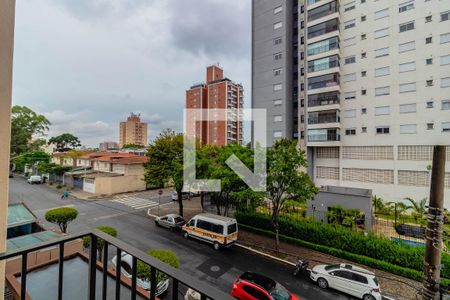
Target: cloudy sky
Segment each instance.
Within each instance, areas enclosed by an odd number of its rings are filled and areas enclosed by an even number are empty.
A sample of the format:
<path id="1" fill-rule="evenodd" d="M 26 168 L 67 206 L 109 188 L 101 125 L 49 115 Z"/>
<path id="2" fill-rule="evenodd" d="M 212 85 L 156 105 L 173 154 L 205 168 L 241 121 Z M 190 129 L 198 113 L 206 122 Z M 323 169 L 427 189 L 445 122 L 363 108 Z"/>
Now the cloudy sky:
<path id="1" fill-rule="evenodd" d="M 250 0 L 21 0 L 17 2 L 16 15 L 13 103 L 19 105 L 25 105 L 46 116 L 52 123 L 49 136 L 67 132 L 75 133 L 86 146 L 97 146 L 99 142 L 106 140 L 118 140 L 118 124 L 131 112 L 139 112 L 149 124 L 149 137 L 153 139 L 163 128 L 172 128 L 181 132 L 185 92 L 190 85 L 205 80 L 205 66 L 219 62 L 228 78 L 244 84 L 247 106 L 250 101 L 250 57 L 251 37 Z"/>

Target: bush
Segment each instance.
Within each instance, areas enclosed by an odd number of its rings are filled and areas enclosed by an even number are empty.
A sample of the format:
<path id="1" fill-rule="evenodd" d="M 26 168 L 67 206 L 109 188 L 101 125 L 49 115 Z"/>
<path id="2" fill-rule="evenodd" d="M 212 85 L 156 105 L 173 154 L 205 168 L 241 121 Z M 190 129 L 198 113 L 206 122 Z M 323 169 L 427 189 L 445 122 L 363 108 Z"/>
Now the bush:
<path id="1" fill-rule="evenodd" d="M 118 233 L 116 229 L 112 227 L 108 226 L 99 226 L 95 228 L 111 236 L 116 237 L 117 237 Z M 97 249 L 99 253 L 99 258 L 101 261 L 102 257 L 102 253 L 105 243 L 104 239 L 98 238 L 97 239 Z M 91 237 L 87 236 L 83 238 L 83 246 L 86 248 L 90 247 Z"/>
<path id="2" fill-rule="evenodd" d="M 415 247 L 407 245 L 398 244 L 386 238 L 380 237 L 370 233 L 366 237 L 363 233 L 350 230 L 338 225 L 326 224 L 310 220 L 294 220 L 284 217 L 280 217 L 279 223 L 280 227 L 280 233 L 285 241 L 301 245 L 336 256 L 354 261 L 377 268 L 381 268 L 403 276 L 419 280 L 423 267 L 424 251 L 424 247 Z M 235 216 L 239 223 L 267 232 L 272 232 L 272 227 L 269 215 L 258 213 L 236 212 Z M 442 277 L 450 278 L 450 268 L 445 268 L 445 266 L 450 266 L 450 255 L 442 253 L 442 263 L 444 267 L 441 272 Z"/>
<path id="3" fill-rule="evenodd" d="M 55 187 L 58 189 L 61 189 L 62 187 L 63 186 L 59 184 Z"/>
<path id="4" fill-rule="evenodd" d="M 75 219 L 77 218 L 78 212 L 76 209 L 67 207 L 60 207 L 62 208 L 57 208 L 47 211 L 45 215 L 45 218 L 48 222 L 53 223 L 58 225 L 63 233 L 66 233 L 68 224 L 69 223 Z"/>
<path id="5" fill-rule="evenodd" d="M 174 252 L 167 250 L 161 250 L 155 249 L 146 251 L 147 254 L 171 266 L 178 269 L 180 264 L 178 256 Z M 137 277 L 143 280 L 150 280 L 151 268 L 150 266 L 141 261 L 137 261 Z M 160 282 L 166 279 L 168 277 L 164 273 L 157 271 L 156 278 L 157 276 L 157 282 Z"/>

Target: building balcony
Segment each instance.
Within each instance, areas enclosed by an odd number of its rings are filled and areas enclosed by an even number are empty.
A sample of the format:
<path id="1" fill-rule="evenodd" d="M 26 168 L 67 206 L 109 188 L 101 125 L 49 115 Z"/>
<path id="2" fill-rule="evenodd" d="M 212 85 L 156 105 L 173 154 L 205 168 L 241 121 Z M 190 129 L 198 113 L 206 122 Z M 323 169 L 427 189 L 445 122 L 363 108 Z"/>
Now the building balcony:
<path id="1" fill-rule="evenodd" d="M 308 111 L 312 111 L 321 110 L 325 107 L 329 107 L 331 105 L 339 105 L 340 103 L 340 93 L 338 92 L 326 92 L 328 93 L 323 93 L 308 95 Z"/>
<path id="2" fill-rule="evenodd" d="M 318 124 L 335 123 L 339 123 L 340 121 L 340 114 L 339 110 L 330 110 L 326 111 L 308 112 L 308 124 L 313 125 Z"/>
<path id="3" fill-rule="evenodd" d="M 328 128 L 326 129 L 309 129 L 308 132 L 308 144 L 311 143 L 316 143 L 335 142 L 339 142 L 340 140 L 340 129 L 338 128 Z"/>
<path id="4" fill-rule="evenodd" d="M 333 2 L 326 3 L 322 5 L 312 9 L 308 10 L 308 22 L 310 22 L 327 16 L 338 12 L 338 8 L 337 1 L 331 1 Z"/>
<path id="5" fill-rule="evenodd" d="M 199 293 L 201 299 L 232 299 L 232 297 L 197 279 L 156 259 L 120 240 L 98 230 L 94 230 L 66 236 L 47 242 L 0 254 L 0 261 L 6 261 L 17 260 L 20 264 L 18 271 L 10 280 L 15 280 L 14 294 L 22 300 L 41 297 L 34 295 L 37 283 L 33 282 L 33 278 L 41 284 L 40 290 L 46 294 L 40 298 L 56 299 L 113 299 L 121 299 L 126 293 L 132 299 L 156 299 L 157 290 L 161 284 L 157 282 L 157 271 L 165 275 L 167 280 L 172 282 L 170 290 L 173 299 L 178 299 L 180 287 L 193 289 Z M 84 268 L 78 268 L 68 260 L 67 253 L 74 241 L 79 241 L 88 236 L 91 240 L 88 255 L 84 254 L 89 265 Z M 52 251 L 57 259 L 52 260 L 53 265 L 42 268 L 31 267 L 33 257 L 44 251 Z M 150 277 L 147 287 L 142 286 L 142 280 L 137 277 L 138 261 L 150 266 Z M 79 282 L 71 282 L 67 278 L 74 272 L 82 272 L 86 272 L 84 277 L 80 277 Z M 97 242 L 101 239 L 106 243 L 102 252 L 102 262 L 98 260 Z M 115 265 L 120 266 L 114 270 L 108 268 L 109 253 L 116 255 Z M 45 276 L 37 277 L 36 270 L 49 270 Z M 130 276 L 125 276 L 123 262 L 131 264 L 127 270 Z M 44 280 L 50 281 L 42 288 Z M 129 261 L 121 259 L 129 256 Z M 55 285 L 54 291 L 50 288 Z M 66 286 L 69 281 L 71 286 Z"/>

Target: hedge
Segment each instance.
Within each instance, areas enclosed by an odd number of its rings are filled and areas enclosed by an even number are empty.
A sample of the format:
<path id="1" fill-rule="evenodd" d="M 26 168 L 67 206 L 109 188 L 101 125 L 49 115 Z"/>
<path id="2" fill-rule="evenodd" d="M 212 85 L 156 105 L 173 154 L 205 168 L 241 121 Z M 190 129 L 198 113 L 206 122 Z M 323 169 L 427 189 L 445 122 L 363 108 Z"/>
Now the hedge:
<path id="1" fill-rule="evenodd" d="M 154 249 L 146 251 L 147 254 L 171 266 L 175 268 L 179 268 L 180 262 L 178 256 L 174 252 L 167 250 Z M 143 280 L 150 280 L 151 271 L 151 267 L 138 259 L 137 264 L 137 277 Z M 157 281 L 158 283 L 166 279 L 167 275 L 157 270 Z"/>
<path id="2" fill-rule="evenodd" d="M 421 280 L 425 247 L 417 247 L 406 245 L 396 243 L 386 238 L 377 236 L 371 233 L 366 236 L 360 232 L 353 231 L 338 225 L 327 224 L 309 220 L 294 220 L 284 217 L 280 217 L 279 221 L 280 235 L 280 239 L 288 242 L 317 250 L 328 254 L 346 259 L 369 266 L 387 271 L 416 280 Z M 246 212 L 236 212 L 235 217 L 242 227 L 258 233 L 273 237 L 274 235 L 269 215 L 260 213 Z M 441 276 L 445 278 L 450 278 L 450 254 L 442 253 L 442 264 L 449 267 L 441 269 Z"/>

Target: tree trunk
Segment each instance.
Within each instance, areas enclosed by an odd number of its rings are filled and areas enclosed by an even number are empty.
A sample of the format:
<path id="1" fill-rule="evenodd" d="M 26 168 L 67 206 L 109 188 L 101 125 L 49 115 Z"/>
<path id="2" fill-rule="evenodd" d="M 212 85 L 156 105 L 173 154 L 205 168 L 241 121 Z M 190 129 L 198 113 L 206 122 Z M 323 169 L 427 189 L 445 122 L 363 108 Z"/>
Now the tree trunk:
<path id="1" fill-rule="evenodd" d="M 279 243 L 280 245 L 279 238 L 279 228 L 278 224 L 275 225 L 276 241 L 276 250 L 278 253 L 279 249 Z"/>
<path id="2" fill-rule="evenodd" d="M 101 263 L 103 259 L 103 249 L 101 248 L 102 249 L 98 249 L 98 256 L 97 258 Z"/>
<path id="3" fill-rule="evenodd" d="M 183 206 L 182 191 L 180 190 L 181 191 L 177 191 L 178 202 L 179 206 L 179 215 L 182 216 L 183 216 Z"/>
<path id="4" fill-rule="evenodd" d="M 200 195 L 201 199 L 200 197 L 201 202 L 201 206 L 203 212 L 204 210 L 204 196 L 205 196 L 203 191 L 201 191 Z"/>

